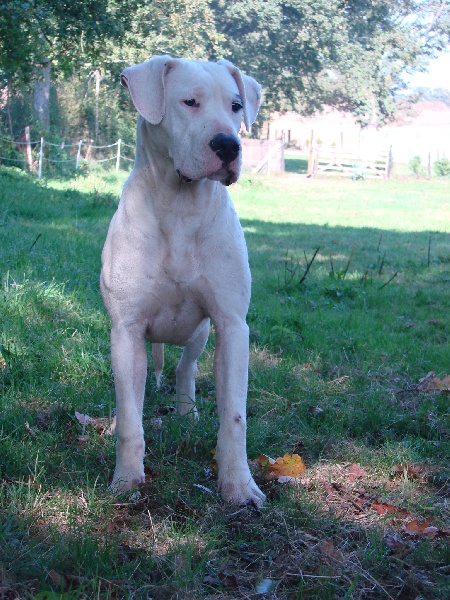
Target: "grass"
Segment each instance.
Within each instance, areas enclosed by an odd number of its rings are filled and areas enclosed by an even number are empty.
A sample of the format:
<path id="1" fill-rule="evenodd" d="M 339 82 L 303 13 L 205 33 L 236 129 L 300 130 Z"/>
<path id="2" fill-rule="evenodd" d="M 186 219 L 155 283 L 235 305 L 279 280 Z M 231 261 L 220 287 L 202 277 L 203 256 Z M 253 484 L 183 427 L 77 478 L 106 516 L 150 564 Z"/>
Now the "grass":
<path id="1" fill-rule="evenodd" d="M 180 348 L 167 348 L 163 390 L 158 392 L 149 376 L 145 414 L 147 483 L 137 496 L 109 497 L 106 488 L 114 467 L 114 442 L 100 420 L 84 427 L 75 417 L 75 410 L 95 418 L 112 416 L 115 404 L 109 357 L 108 319 L 102 305 L 98 284 L 101 249 L 124 176 L 98 174 L 73 180 L 38 182 L 14 169 L 0 171 L 0 260 L 2 280 L 0 311 L 0 593 L 12 598 L 257 598 L 330 598 L 449 598 L 450 590 L 448 527 L 450 430 L 448 393 L 419 382 L 432 370 L 441 378 L 449 373 L 450 221 L 447 180 L 394 180 L 387 182 L 307 179 L 294 173 L 270 181 L 246 175 L 231 191 L 247 237 L 253 278 L 253 297 L 248 319 L 251 332 L 248 435 L 248 456 L 300 454 L 308 467 L 299 485 L 271 483 L 255 472 L 270 501 L 260 512 L 224 505 L 216 493 L 212 454 L 217 427 L 212 369 L 213 334 L 199 366 L 200 419 L 195 424 L 173 413 L 175 370 Z M 350 465 L 359 464 L 365 473 L 352 480 Z M 306 265 L 319 248 L 303 282 Z"/>

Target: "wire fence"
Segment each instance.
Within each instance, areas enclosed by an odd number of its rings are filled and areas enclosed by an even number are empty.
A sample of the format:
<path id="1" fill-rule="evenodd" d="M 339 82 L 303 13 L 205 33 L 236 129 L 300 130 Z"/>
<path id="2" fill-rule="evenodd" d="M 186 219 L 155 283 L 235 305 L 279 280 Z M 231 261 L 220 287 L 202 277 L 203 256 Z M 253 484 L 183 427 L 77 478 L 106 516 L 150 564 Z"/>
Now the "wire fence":
<path id="1" fill-rule="evenodd" d="M 127 156 L 124 152 L 130 153 L 125 149 L 131 149 L 133 155 L 135 148 L 120 139 L 109 145 L 97 145 L 81 140 L 74 143 L 67 143 L 63 141 L 59 143 L 49 142 L 42 137 L 36 141 L 30 140 L 28 126 L 25 130 L 25 140 L 13 140 L 8 138 L 0 137 L 0 163 L 21 166 L 31 172 L 37 173 L 39 180 L 42 176 L 46 165 L 53 165 L 55 169 L 68 168 L 76 171 L 84 165 L 113 163 L 117 173 L 123 160 L 127 164 L 134 162 L 134 157 Z"/>

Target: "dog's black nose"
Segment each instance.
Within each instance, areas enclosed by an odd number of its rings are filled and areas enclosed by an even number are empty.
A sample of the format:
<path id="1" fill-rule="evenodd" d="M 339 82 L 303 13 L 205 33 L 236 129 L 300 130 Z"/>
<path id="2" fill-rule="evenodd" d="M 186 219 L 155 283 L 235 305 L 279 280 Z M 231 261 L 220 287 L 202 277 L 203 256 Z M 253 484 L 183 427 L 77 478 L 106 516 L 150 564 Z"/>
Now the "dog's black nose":
<path id="1" fill-rule="evenodd" d="M 228 165 L 238 157 L 240 150 L 240 144 L 238 139 L 235 136 L 219 133 L 212 138 L 209 144 L 210 147 L 222 161 L 223 163 Z"/>

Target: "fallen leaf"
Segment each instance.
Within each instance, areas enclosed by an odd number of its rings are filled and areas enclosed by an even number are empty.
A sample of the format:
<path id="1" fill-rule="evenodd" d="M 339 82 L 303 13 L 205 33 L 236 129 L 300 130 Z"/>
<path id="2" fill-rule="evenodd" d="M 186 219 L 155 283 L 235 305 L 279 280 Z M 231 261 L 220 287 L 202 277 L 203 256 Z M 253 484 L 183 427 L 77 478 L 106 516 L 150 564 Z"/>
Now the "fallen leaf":
<path id="1" fill-rule="evenodd" d="M 260 475 L 269 481 L 275 480 L 279 483 L 297 482 L 306 469 L 304 462 L 298 454 L 286 454 L 282 457 L 278 457 L 276 460 L 266 455 L 258 455 L 254 461 L 249 461 L 250 465 L 261 471 Z"/>
<path id="2" fill-rule="evenodd" d="M 218 574 L 218 578 L 223 587 L 230 588 L 237 588 L 238 586 L 237 578 L 234 574 L 230 574 L 223 572 L 219 572 Z"/>
<path id="3" fill-rule="evenodd" d="M 153 469 L 149 466 L 144 464 L 144 468 L 145 480 L 147 482 L 157 478 L 159 476 L 159 472 Z"/>
<path id="4" fill-rule="evenodd" d="M 354 464 L 350 465 L 349 470 L 348 477 L 350 481 L 355 481 L 356 479 L 363 478 L 368 476 L 368 474 L 364 469 L 363 470 L 359 464 Z"/>
<path id="5" fill-rule="evenodd" d="M 318 547 L 322 554 L 329 557 L 334 558 L 338 558 L 340 554 L 338 550 L 335 547 L 334 543 L 332 539 L 328 539 L 330 540 L 325 540 L 321 541 L 318 545 Z"/>
<path id="6" fill-rule="evenodd" d="M 429 539 L 434 539 L 439 533 L 439 529 L 431 525 L 429 521 L 425 521 L 421 523 L 418 519 L 414 519 L 416 520 L 411 521 L 403 526 L 403 531 L 411 536 L 420 536 L 425 537 Z"/>
<path id="7" fill-rule="evenodd" d="M 406 476 L 411 479 L 414 478 L 418 478 L 425 472 L 425 467 L 420 465 L 414 465 L 406 463 L 396 464 L 392 469 L 392 472 L 401 474 Z"/>
<path id="8" fill-rule="evenodd" d="M 404 557 L 412 551 L 411 545 L 401 540 L 398 536 L 398 534 L 393 534 L 395 535 L 390 535 L 385 538 L 385 542 L 388 547 L 392 553 L 400 557 Z"/>
<path id="9" fill-rule="evenodd" d="M 268 467 L 269 471 L 274 474 L 279 481 L 280 477 L 286 477 L 294 479 L 300 479 L 301 475 L 306 471 L 306 467 L 301 457 L 297 454 L 286 454 L 282 457 L 277 458 L 275 462 Z"/>
<path id="10" fill-rule="evenodd" d="M 255 460 L 257 464 L 258 464 L 264 469 L 269 468 L 269 466 L 275 464 L 276 461 L 270 457 L 266 455 L 258 455 Z"/>
<path id="11" fill-rule="evenodd" d="M 373 503 L 372 508 L 381 516 L 388 514 L 394 515 L 398 517 L 405 518 L 410 515 L 410 511 L 405 509 L 401 509 L 395 506 L 385 503 Z"/>
<path id="12" fill-rule="evenodd" d="M 280 580 L 274 580 L 269 578 L 259 577 L 255 584 L 255 589 L 258 594 L 268 594 L 274 592 Z"/>
<path id="13" fill-rule="evenodd" d="M 80 413 L 77 411 L 75 411 L 75 416 L 78 421 L 83 425 L 88 423 L 91 419 L 92 418 L 88 415 Z"/>
<path id="14" fill-rule="evenodd" d="M 424 378 L 420 379 L 417 388 L 420 391 L 441 391 L 450 392 L 450 375 L 447 375 L 442 379 L 436 376 L 434 371 L 430 371 Z"/>
<path id="15" fill-rule="evenodd" d="M 324 411 L 323 409 L 318 406 L 309 406 L 309 411 L 312 416 L 317 416 L 321 415 Z"/>
<path id="16" fill-rule="evenodd" d="M 100 435 L 111 435 L 114 433 L 116 424 L 116 417 L 111 418 L 105 417 L 93 418 L 86 414 L 80 413 L 77 411 L 75 411 L 75 417 L 83 426 L 83 437 L 84 435 L 85 429 L 88 424 L 92 426 Z"/>

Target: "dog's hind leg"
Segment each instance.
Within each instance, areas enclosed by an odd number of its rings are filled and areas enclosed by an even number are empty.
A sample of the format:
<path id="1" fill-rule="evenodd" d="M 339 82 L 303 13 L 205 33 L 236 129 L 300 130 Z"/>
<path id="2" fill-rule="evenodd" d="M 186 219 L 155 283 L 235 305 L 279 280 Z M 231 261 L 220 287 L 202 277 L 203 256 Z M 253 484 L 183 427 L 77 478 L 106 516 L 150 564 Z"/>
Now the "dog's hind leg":
<path id="1" fill-rule="evenodd" d="M 158 343 L 159 344 L 154 343 L 152 346 L 152 354 L 155 374 L 156 382 L 156 386 L 159 390 L 160 387 L 161 377 L 163 371 L 164 363 L 164 344 Z"/>
<path id="2" fill-rule="evenodd" d="M 210 323 L 209 319 L 205 319 L 201 324 L 200 327 L 184 348 L 182 356 L 177 367 L 176 376 L 177 398 L 177 406 L 178 410 L 182 415 L 192 411 L 193 417 L 197 417 L 197 410 L 195 404 L 195 379 L 197 371 L 197 361 L 204 349 L 209 335 Z"/>

